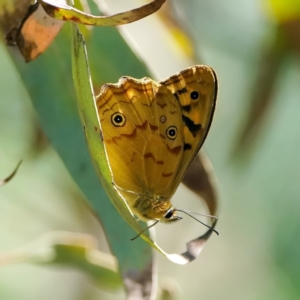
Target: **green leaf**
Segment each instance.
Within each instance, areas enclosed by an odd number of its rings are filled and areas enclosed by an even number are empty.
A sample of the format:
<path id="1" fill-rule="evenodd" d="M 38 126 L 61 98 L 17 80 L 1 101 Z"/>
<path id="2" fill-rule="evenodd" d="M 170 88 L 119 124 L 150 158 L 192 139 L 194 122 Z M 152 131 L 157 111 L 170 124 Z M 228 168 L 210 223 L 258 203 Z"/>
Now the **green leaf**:
<path id="1" fill-rule="evenodd" d="M 79 108 L 87 142 L 93 162 L 103 186 L 113 203 L 121 215 L 136 232 L 141 232 L 142 230 L 130 210 L 127 204 L 117 193 L 113 187 L 111 173 L 106 158 L 105 149 L 102 141 L 100 121 L 97 114 L 97 110 L 89 73 L 89 68 L 85 45 L 83 37 L 79 32 L 76 25 L 73 23 L 73 45 L 74 49 L 73 56 L 73 74 L 78 98 Z M 179 264 L 185 264 L 196 258 L 201 251 L 205 242 L 213 232 L 216 222 L 214 222 L 212 227 L 203 235 L 187 243 L 187 252 L 180 254 L 169 254 L 165 252 L 152 240 L 144 233 L 140 235 L 142 238 L 173 262 Z M 216 203 L 212 205 L 216 208 Z M 214 213 L 215 209 L 211 211 Z"/>
<path id="2" fill-rule="evenodd" d="M 64 232 L 52 232 L 41 237 L 37 240 L 19 249 L 7 254 L 0 254 L 0 266 L 19 263 L 31 263 L 54 266 L 67 267 L 72 267 L 84 272 L 89 276 L 100 286 L 107 289 L 118 289 L 122 287 L 120 277 L 117 271 L 117 264 L 115 260 L 111 255 L 100 252 L 97 248 L 97 244 L 95 238 L 84 234 Z"/>
<path id="3" fill-rule="evenodd" d="M 132 229 L 120 216 L 102 188 L 89 155 L 78 113 L 76 98 L 72 77 L 70 50 L 71 40 L 70 27 L 66 26 L 61 32 L 55 41 L 43 55 L 29 64 L 25 63 L 20 53 L 13 51 L 11 53 L 17 68 L 29 94 L 40 121 L 41 126 L 48 138 L 59 154 L 70 173 L 88 200 L 89 204 L 100 220 L 103 227 L 109 244 L 113 253 L 117 259 L 122 277 L 135 282 L 138 274 L 149 273 L 148 280 L 148 285 L 152 286 L 152 273 L 148 271 L 152 269 L 152 248 L 140 238 L 134 242 L 129 240 L 136 234 Z M 108 69 L 107 73 L 102 73 L 104 79 L 111 74 Z M 146 286 L 138 285 L 142 291 Z M 124 42 L 122 47 L 128 48 Z"/>

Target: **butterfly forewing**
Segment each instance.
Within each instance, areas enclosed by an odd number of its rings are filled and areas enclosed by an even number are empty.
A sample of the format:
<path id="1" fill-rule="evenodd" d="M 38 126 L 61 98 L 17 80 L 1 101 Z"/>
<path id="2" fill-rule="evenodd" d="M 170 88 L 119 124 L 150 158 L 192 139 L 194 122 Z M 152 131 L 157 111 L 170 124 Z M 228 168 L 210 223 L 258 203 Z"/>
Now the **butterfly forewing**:
<path id="1" fill-rule="evenodd" d="M 110 167 L 112 171 L 113 179 L 115 184 L 125 190 L 133 191 L 138 194 L 142 193 L 147 182 L 145 171 L 143 168 L 143 154 L 146 142 L 150 134 L 149 128 L 145 122 L 145 113 L 142 108 L 142 102 L 148 102 L 154 99 L 153 87 L 145 92 L 146 87 L 138 86 L 141 90 L 132 88 L 135 84 L 135 80 L 130 78 L 121 78 L 118 84 L 109 84 L 104 86 L 101 90 L 100 94 L 97 99 L 97 105 L 100 118 L 103 137 Z M 114 117 L 118 118 L 118 112 L 123 119 L 125 123 L 114 123 Z M 138 173 L 134 167 L 139 166 L 140 170 Z"/>
<path id="2" fill-rule="evenodd" d="M 129 191 L 134 195 L 153 194 L 172 195 L 170 182 L 174 180 L 181 160 L 183 139 L 182 132 L 182 122 L 180 105 L 167 88 L 149 79 L 136 80 L 129 77 L 122 77 L 118 84 L 108 84 L 103 87 L 97 99 L 97 104 L 106 150 L 115 185 L 121 188 L 121 192 Z M 168 130 L 174 127 L 176 135 L 168 136 Z M 114 117 L 124 118 L 119 123 L 115 122 Z"/>

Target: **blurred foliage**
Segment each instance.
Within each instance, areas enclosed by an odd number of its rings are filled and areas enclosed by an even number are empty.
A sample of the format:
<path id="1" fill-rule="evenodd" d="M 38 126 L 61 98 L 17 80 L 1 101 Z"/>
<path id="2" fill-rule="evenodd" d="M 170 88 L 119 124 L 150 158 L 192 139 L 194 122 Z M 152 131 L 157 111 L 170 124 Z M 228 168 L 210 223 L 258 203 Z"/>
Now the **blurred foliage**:
<path id="1" fill-rule="evenodd" d="M 275 27 L 271 35 L 263 45 L 261 52 L 260 63 L 258 66 L 253 86 L 253 92 L 250 96 L 250 107 L 245 121 L 245 125 L 241 128 L 241 133 L 233 155 L 238 156 L 249 153 L 260 131 L 263 126 L 268 113 L 273 105 L 275 100 L 274 93 L 277 84 L 287 60 L 290 59 L 294 61 L 299 58 L 300 50 L 300 39 L 299 35 L 300 25 L 300 1 L 292 1 L 288 2 L 280 0 L 269 0 L 266 11 L 275 20 Z"/>
<path id="2" fill-rule="evenodd" d="M 297 17 L 292 20 L 288 14 L 276 19 L 265 9 L 270 2 L 253 1 L 189 0 L 184 1 L 174 0 L 172 4 L 174 16 L 194 41 L 195 54 L 204 60 L 197 60 L 213 67 L 218 74 L 220 85 L 219 103 L 212 128 L 204 147 L 214 166 L 219 182 L 219 193 L 222 199 L 221 216 L 218 225 L 220 237 L 213 237 L 199 260 L 185 267 L 172 265 L 162 257 L 157 255 L 158 277 L 166 297 L 171 293 L 162 285 L 165 277 L 172 277 L 180 287 L 180 294 L 176 284 L 169 289 L 175 292 L 178 299 L 198 298 L 210 299 L 296 299 L 300 297 L 299 282 L 300 259 L 297 235 L 300 228 L 300 222 L 298 217 L 300 188 L 299 181 L 300 174 L 298 101 L 299 95 L 299 64 L 297 55 L 287 55 L 283 61 L 270 50 L 286 48 L 287 33 L 284 39 L 278 39 L 278 27 L 283 32 L 294 32 L 298 25 Z M 13 169 L 19 160 L 23 158 L 23 164 L 12 181 L 0 188 L 0 252 L 7 252 L 33 240 L 44 232 L 63 230 L 87 233 L 97 237 L 101 251 L 109 251 L 97 220 L 83 203 L 81 194 L 70 178 L 57 155 L 48 144 L 36 150 L 40 129 L 22 82 L 3 45 L 0 45 L 0 64 L 3 71 L 0 75 L 0 135 L 1 139 L 0 156 L 0 178 L 5 178 Z M 25 299 L 123 299 L 124 295 L 119 292 L 111 293 L 95 288 L 87 278 L 77 271 L 21 265 L 0 268 L 0 299 L 10 300 Z M 243 163 L 239 160 L 232 161 L 232 151 L 251 112 L 251 100 L 257 92 L 257 88 L 268 84 L 269 78 L 257 81 L 259 72 L 264 64 L 271 69 L 269 62 L 281 63 L 277 70 L 268 74 L 273 75 L 271 101 L 253 139 L 255 146 L 247 145 L 241 151 L 245 154 L 251 146 L 251 157 L 245 155 Z M 132 42 L 135 30 L 145 39 L 141 42 L 133 42 L 133 49 L 144 51 L 141 55 L 154 73 L 164 77 L 182 69 L 180 56 L 176 59 L 164 55 L 163 42 L 155 43 L 147 37 L 153 32 L 145 30 L 147 19 L 134 28 L 134 24 L 126 26 L 126 38 Z M 158 242 L 172 251 L 181 250 L 182 244 L 189 236 L 193 237 L 200 230 L 193 221 L 183 220 L 172 226 L 159 225 L 156 230 Z M 131 57 L 124 61 L 125 54 L 118 54 L 119 46 L 98 33 L 96 38 L 103 42 L 103 48 L 108 48 L 115 64 L 105 66 L 111 82 L 115 82 L 121 75 L 130 75 L 138 78 L 146 75 L 144 70 L 131 66 Z M 196 199 L 184 189 L 179 189 L 175 201 L 179 207 L 199 211 Z M 101 86 L 100 69 L 95 66 L 91 70 L 97 86 Z M 35 79 L 40 85 L 49 83 L 36 74 Z M 99 49 L 90 49 L 101 59 L 103 55 Z M 292 3 L 299 4 L 295 1 L 285 1 L 290 12 Z M 171 47 L 173 42 L 166 38 L 164 42 Z M 293 43 L 298 41 L 298 35 L 294 35 Z M 121 65 L 121 71 L 116 71 L 117 65 Z M 265 53 L 272 53 L 271 60 Z"/>

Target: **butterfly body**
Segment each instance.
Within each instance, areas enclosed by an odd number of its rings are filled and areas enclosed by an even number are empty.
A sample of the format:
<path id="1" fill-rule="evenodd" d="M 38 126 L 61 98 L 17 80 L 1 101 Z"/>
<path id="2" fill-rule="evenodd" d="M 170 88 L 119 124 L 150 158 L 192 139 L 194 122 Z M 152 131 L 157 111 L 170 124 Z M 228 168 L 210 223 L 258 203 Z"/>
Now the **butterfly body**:
<path id="1" fill-rule="evenodd" d="M 133 213 L 143 220 L 159 220 L 165 222 L 178 220 L 171 203 L 171 198 L 190 164 L 200 148 L 207 134 L 212 118 L 215 106 L 217 89 L 215 73 L 207 66 L 196 66 L 187 69 L 159 83 L 147 77 L 140 80 L 129 77 L 122 77 L 117 84 L 107 84 L 103 86 L 97 99 L 97 105 L 106 152 L 113 178 L 114 185 L 119 194 L 126 200 Z"/>

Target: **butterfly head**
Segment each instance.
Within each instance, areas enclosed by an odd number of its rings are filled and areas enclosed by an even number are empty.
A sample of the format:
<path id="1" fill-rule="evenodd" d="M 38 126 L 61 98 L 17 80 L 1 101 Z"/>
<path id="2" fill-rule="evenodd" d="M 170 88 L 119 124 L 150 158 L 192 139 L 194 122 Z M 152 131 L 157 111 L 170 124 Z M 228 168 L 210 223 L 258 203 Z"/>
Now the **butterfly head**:
<path id="1" fill-rule="evenodd" d="M 132 207 L 135 214 L 141 219 L 145 221 L 158 221 L 164 223 L 171 223 L 183 219 L 180 217 L 176 214 L 176 209 L 172 205 L 169 198 L 164 196 L 159 195 L 155 195 L 151 192 L 147 192 L 139 196 Z"/>
<path id="2" fill-rule="evenodd" d="M 163 223 L 172 223 L 182 219 L 182 217 L 181 217 L 177 215 L 176 216 L 176 212 L 174 208 L 172 207 L 170 207 L 165 214 L 161 217 L 159 221 Z"/>
<path id="3" fill-rule="evenodd" d="M 153 220 L 154 222 L 143 230 L 137 235 L 133 238 L 130 240 L 134 240 L 137 238 L 148 229 L 154 226 L 159 222 L 166 223 L 172 223 L 182 219 L 182 217 L 177 216 L 175 210 L 175 208 L 171 207 L 169 207 L 169 209 L 163 211 L 162 209 L 159 213 L 157 211 L 153 210 L 152 209 L 147 212 L 150 214 L 152 210 L 152 216 L 148 215 L 147 216 L 148 220 Z M 144 213 L 143 215 L 143 219 L 146 219 L 146 215 Z"/>

